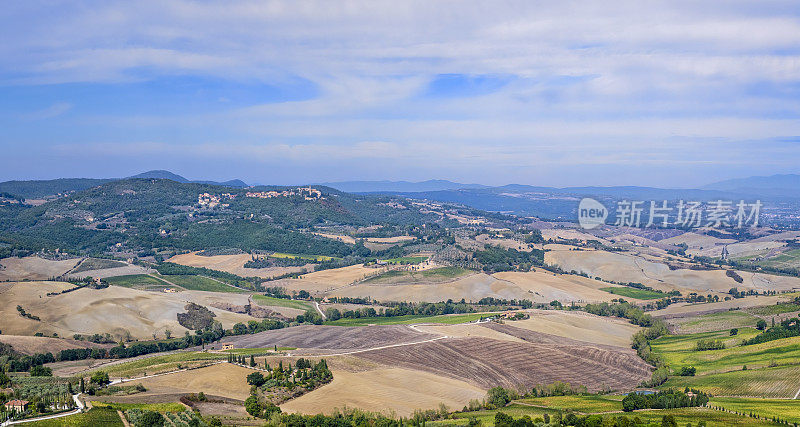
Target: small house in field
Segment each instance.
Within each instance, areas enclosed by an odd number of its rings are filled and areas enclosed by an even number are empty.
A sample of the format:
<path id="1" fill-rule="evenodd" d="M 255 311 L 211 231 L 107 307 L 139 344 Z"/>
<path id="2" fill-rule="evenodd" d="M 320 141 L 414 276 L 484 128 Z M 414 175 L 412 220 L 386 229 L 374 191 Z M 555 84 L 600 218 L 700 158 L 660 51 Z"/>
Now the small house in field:
<path id="1" fill-rule="evenodd" d="M 232 350 L 234 349 L 234 345 L 231 343 L 223 343 L 222 345 L 222 349 L 223 351 L 228 350 Z"/>
<path id="2" fill-rule="evenodd" d="M 30 401 L 22 400 L 12 400 L 5 403 L 6 411 L 11 411 L 22 412 L 26 411 Z"/>

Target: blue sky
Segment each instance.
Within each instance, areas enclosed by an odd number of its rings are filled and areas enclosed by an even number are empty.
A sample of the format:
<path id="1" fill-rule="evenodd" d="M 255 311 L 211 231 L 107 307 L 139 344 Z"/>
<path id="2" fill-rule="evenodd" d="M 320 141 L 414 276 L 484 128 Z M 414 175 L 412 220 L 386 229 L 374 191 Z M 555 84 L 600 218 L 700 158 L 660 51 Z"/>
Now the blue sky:
<path id="1" fill-rule="evenodd" d="M 598 2 L 342 1 L 164 2 L 12 1 L 0 14 L 0 180 L 85 176 L 94 177 L 124 176 L 152 169 L 168 169 L 192 179 L 242 179 L 248 182 L 285 184 L 345 180 L 410 180 L 443 179 L 490 184 L 696 186 L 733 177 L 800 172 L 800 9 L 794 1 L 737 2 Z"/>

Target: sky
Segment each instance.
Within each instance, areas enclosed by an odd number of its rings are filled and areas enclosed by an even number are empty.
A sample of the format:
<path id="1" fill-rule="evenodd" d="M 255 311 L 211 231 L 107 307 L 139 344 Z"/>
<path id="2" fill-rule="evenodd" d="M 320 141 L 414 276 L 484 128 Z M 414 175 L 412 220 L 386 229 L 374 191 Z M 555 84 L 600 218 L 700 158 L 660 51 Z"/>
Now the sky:
<path id="1" fill-rule="evenodd" d="M 249 183 L 290 184 L 355 180 L 446 180 L 493 185 L 513 183 L 554 186 L 597 185 L 639 185 L 684 189 L 730 178 L 800 172 L 800 7 L 793 1 L 491 1 L 180 1 L 29 1 L 4 3 L 0 19 L 0 180 L 69 177 L 121 177 L 153 169 L 167 169 L 191 179 L 241 179 Z"/>

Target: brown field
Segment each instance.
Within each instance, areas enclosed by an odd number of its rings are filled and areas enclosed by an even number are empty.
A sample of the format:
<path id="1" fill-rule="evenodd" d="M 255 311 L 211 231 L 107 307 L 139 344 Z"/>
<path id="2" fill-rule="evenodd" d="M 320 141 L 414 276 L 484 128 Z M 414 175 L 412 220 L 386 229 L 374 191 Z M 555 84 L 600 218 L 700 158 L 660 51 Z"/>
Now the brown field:
<path id="1" fill-rule="evenodd" d="M 42 280 L 60 276 L 76 266 L 81 259 L 77 258 L 65 260 L 55 261 L 45 259 L 34 256 L 19 258 L 15 257 L 0 259 L 0 281 Z"/>
<path id="2" fill-rule="evenodd" d="M 87 348 L 109 348 L 113 346 L 109 344 L 98 344 L 86 341 L 81 341 L 68 338 L 37 337 L 33 336 L 8 335 L 0 335 L 0 342 L 11 345 L 15 351 L 23 354 L 34 355 L 32 354 L 51 352 L 54 354 L 62 350 L 68 349 Z"/>
<path id="3" fill-rule="evenodd" d="M 618 390 L 629 390 L 650 376 L 650 368 L 632 350 L 620 349 L 616 351 L 588 345 L 554 344 L 545 342 L 533 343 L 522 343 L 473 337 L 447 339 L 416 345 L 390 348 L 359 353 L 359 357 L 386 365 L 424 371 L 470 383 L 484 389 L 500 385 L 508 387 L 529 387 L 560 381 L 583 385 L 592 390 L 599 390 L 607 387 Z"/>
<path id="4" fill-rule="evenodd" d="M 403 325 L 381 325 L 361 327 L 324 326 L 308 325 L 300 326 L 227 338 L 223 342 L 229 342 L 234 344 L 236 348 L 267 348 L 275 346 L 282 347 L 295 347 L 301 349 L 343 350 L 350 350 L 365 349 L 388 345 L 417 342 L 436 337 L 436 335 L 420 332 Z"/>
<path id="5" fill-rule="evenodd" d="M 472 399 L 483 399 L 486 390 L 462 381 L 421 371 L 394 367 L 384 367 L 358 373 L 337 370 L 333 370 L 334 380 L 329 384 L 280 406 L 285 412 L 316 413 L 332 413 L 335 408 L 354 407 L 376 412 L 393 413 L 398 416 L 410 416 L 415 409 L 436 409 L 441 402 L 451 409 L 459 409 L 467 404 Z"/>
<path id="6" fill-rule="evenodd" d="M 638 282 L 657 289 L 666 290 L 678 289 L 682 292 L 697 292 L 701 293 L 716 292 L 726 293 L 730 288 L 765 290 L 791 290 L 800 287 L 800 278 L 755 273 L 739 272 L 745 282 L 739 284 L 725 274 L 725 270 L 702 270 L 678 269 L 672 270 L 665 264 L 629 254 L 600 251 L 584 251 L 552 250 L 545 253 L 545 263 L 559 265 L 562 269 L 581 271 L 595 277 L 620 282 Z"/>
<path id="7" fill-rule="evenodd" d="M 640 328 L 624 320 L 615 318 L 597 316 L 582 312 L 572 311 L 540 310 L 529 310 L 530 319 L 507 322 L 509 326 L 566 338 L 589 343 L 608 345 L 626 348 L 630 348 L 631 338 Z"/>
<path id="8" fill-rule="evenodd" d="M 175 294 L 143 291 L 113 286 L 98 290 L 86 288 L 60 295 L 48 297 L 46 293 L 72 288 L 73 284 L 54 282 L 0 283 L 0 297 L 5 302 L 0 308 L 0 318 L 4 319 L 2 331 L 9 334 L 31 335 L 39 331 L 49 336 L 54 332 L 62 336 L 70 337 L 74 334 L 110 333 L 121 337 L 127 330 L 134 338 L 151 339 L 154 332 L 163 337 L 165 329 L 170 329 L 175 336 L 182 335 L 187 330 L 178 324 L 176 314 L 183 311 L 188 300 L 204 305 L 214 301 L 247 302 L 247 295 L 193 291 L 186 291 Z M 224 327 L 229 328 L 235 323 L 255 319 L 249 316 L 216 309 L 210 307 Z M 36 321 L 20 316 L 15 309 L 19 303 L 27 312 L 40 317 L 42 321 Z"/>
<path id="9" fill-rule="evenodd" d="M 197 255 L 197 251 L 189 253 L 176 255 L 167 260 L 174 263 L 194 267 L 202 267 L 232 273 L 244 277 L 252 277 L 269 278 L 289 273 L 302 271 L 303 267 L 275 267 L 255 269 L 251 268 L 245 268 L 244 264 L 251 259 L 251 255 L 247 254 L 223 255 L 205 256 Z M 311 270 L 311 265 L 305 268 Z"/>

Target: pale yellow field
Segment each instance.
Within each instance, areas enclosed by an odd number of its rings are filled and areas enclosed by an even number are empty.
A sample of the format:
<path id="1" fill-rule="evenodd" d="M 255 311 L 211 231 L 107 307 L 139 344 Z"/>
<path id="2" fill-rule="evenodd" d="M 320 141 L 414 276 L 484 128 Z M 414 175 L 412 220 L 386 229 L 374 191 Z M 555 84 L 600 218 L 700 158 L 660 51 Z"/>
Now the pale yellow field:
<path id="1" fill-rule="evenodd" d="M 246 383 L 246 376 L 255 371 L 227 363 L 220 363 L 202 368 L 133 381 L 129 384 L 142 384 L 147 389 L 146 393 L 136 396 L 142 396 L 164 394 L 183 394 L 203 392 L 208 395 L 218 396 L 242 400 L 246 399 L 249 395 L 250 386 Z"/>
<path id="2" fill-rule="evenodd" d="M 476 273 L 448 282 L 417 284 L 408 284 L 396 283 L 388 284 L 360 283 L 356 285 L 343 287 L 330 291 L 327 295 L 336 296 L 368 296 L 380 301 L 443 301 L 449 299 L 458 300 L 463 299 L 476 301 L 486 296 L 507 299 L 530 298 L 534 296 L 524 291 L 518 286 L 509 282 L 498 280 L 491 276 L 481 273 Z"/>
<path id="3" fill-rule="evenodd" d="M 415 370 L 399 368 L 380 368 L 358 373 L 333 369 L 334 378 L 331 383 L 280 406 L 285 412 L 322 413 L 330 414 L 336 408 L 358 408 L 374 412 L 393 413 L 399 416 L 410 416 L 415 409 L 436 409 L 441 402 L 452 410 L 462 408 L 472 399 L 482 399 L 487 391 L 465 382 Z"/>
<path id="4" fill-rule="evenodd" d="M 313 293 L 325 293 L 349 285 L 370 275 L 373 275 L 386 270 L 375 268 L 365 267 L 360 264 L 351 266 L 326 270 L 304 274 L 300 279 L 286 279 L 274 282 L 278 286 L 283 286 L 291 290 L 306 290 Z"/>
<path id="5" fill-rule="evenodd" d="M 744 282 L 739 284 L 726 275 L 725 270 L 700 270 L 680 269 L 672 270 L 665 264 L 648 260 L 634 255 L 601 251 L 579 251 L 553 250 L 545 253 L 545 263 L 557 265 L 567 271 L 573 270 L 585 272 L 591 276 L 618 282 L 638 282 L 657 289 L 666 290 L 678 289 L 682 292 L 694 291 L 703 293 L 712 292 L 727 292 L 730 288 L 766 290 L 788 290 L 800 288 L 800 278 L 753 273 L 739 272 Z"/>
<path id="6" fill-rule="evenodd" d="M 71 284 L 55 282 L 0 283 L 0 298 L 4 302 L 0 307 L 0 316 L 3 320 L 3 334 L 32 335 L 38 331 L 50 336 L 53 332 L 69 337 L 76 333 L 84 334 L 107 333 L 121 337 L 127 330 L 135 338 L 143 339 L 152 338 L 152 332 L 164 337 L 164 329 L 170 329 L 175 337 L 182 335 L 187 330 L 178 324 L 176 314 L 183 311 L 188 300 L 205 306 L 213 301 L 227 301 L 242 305 L 247 304 L 247 295 L 193 291 L 187 291 L 171 294 L 159 292 L 151 292 L 113 286 L 98 290 L 85 288 L 64 294 L 48 297 L 46 293 L 75 287 Z M 230 328 L 235 322 L 245 322 L 255 319 L 247 315 L 239 314 L 208 307 L 225 328 Z M 36 321 L 20 316 L 15 308 L 20 304 L 28 313 L 40 317 L 42 321 Z"/>
<path id="7" fill-rule="evenodd" d="M 37 280 L 45 280 L 54 277 L 60 276 L 76 266 L 80 260 L 80 258 L 56 261 L 48 260 L 34 256 L 19 258 L 15 257 L 0 259 L 0 281 Z"/>
<path id="8" fill-rule="evenodd" d="M 511 326 L 592 343 L 610 345 L 626 348 L 630 346 L 631 338 L 640 328 L 621 319 L 597 316 L 582 312 L 572 311 L 540 310 L 529 310 L 531 317 L 525 320 L 506 322 Z"/>
<path id="9" fill-rule="evenodd" d="M 0 337 L 0 342 L 11 345 L 15 351 L 24 354 L 32 355 L 38 353 L 43 353 L 50 352 L 55 353 L 61 350 L 67 349 L 88 348 L 86 347 L 95 348 L 105 347 L 109 346 L 92 343 L 87 341 L 80 341 L 69 338 L 38 337 L 32 336 L 10 335 L 3 333 Z"/>
<path id="10" fill-rule="evenodd" d="M 529 299 L 535 302 L 549 302 L 555 300 L 566 302 L 600 302 L 618 298 L 618 296 L 598 289 L 617 286 L 580 276 L 563 274 L 553 275 L 555 274 L 542 270 L 538 270 L 534 272 L 507 272 L 495 273 L 492 277 L 513 283 L 527 293 Z"/>
<path id="11" fill-rule="evenodd" d="M 275 267 L 254 269 L 252 268 L 245 268 L 244 264 L 251 259 L 251 255 L 247 254 L 226 255 L 204 256 L 197 255 L 195 251 L 190 253 L 182 254 L 171 257 L 168 261 L 178 264 L 195 267 L 205 267 L 211 269 L 228 272 L 234 274 L 244 277 L 252 277 L 269 278 L 288 273 L 301 271 L 303 267 Z M 310 270 L 311 266 L 306 269 Z"/>
<path id="12" fill-rule="evenodd" d="M 330 296 L 364 297 L 368 296 L 381 301 L 443 301 L 448 299 L 474 301 L 487 297 L 507 299 L 527 299 L 537 302 L 547 302 L 558 300 L 563 303 L 576 302 L 590 302 L 609 301 L 619 297 L 598 288 L 616 286 L 580 276 L 555 274 L 542 270 L 533 272 L 506 272 L 489 275 L 482 273 L 475 273 L 445 282 L 417 283 L 373 283 L 369 282 L 337 287 L 332 286 L 315 288 Z M 304 282 L 293 282 L 292 289 L 310 289 Z"/>

